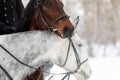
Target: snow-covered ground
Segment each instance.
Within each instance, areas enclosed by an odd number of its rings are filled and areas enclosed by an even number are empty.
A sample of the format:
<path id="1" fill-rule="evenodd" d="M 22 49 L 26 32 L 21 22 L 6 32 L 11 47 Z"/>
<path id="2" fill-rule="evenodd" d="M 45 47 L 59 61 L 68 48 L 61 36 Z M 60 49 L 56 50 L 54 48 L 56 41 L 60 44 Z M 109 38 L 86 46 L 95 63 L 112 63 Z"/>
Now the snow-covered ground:
<path id="1" fill-rule="evenodd" d="M 117 57 L 109 57 L 107 58 L 90 58 L 89 61 L 90 65 L 92 69 L 92 73 L 90 78 L 87 80 L 120 80 L 120 57 L 115 58 Z M 64 72 L 64 70 L 59 67 L 55 65 L 54 66 L 51 70 L 51 72 L 59 73 L 60 72 Z M 50 80 L 62 80 L 60 79 L 64 76 L 60 75 L 58 76 L 54 76 L 54 78 Z M 71 76 L 70 80 L 75 80 L 74 76 Z M 48 79 L 50 76 L 48 78 L 47 76 L 45 80 L 49 80 Z"/>
<path id="2" fill-rule="evenodd" d="M 90 59 L 90 65 L 92 69 L 92 74 L 89 80 L 120 80 L 120 57 L 116 58 L 117 57 L 110 57 L 108 58 L 100 58 Z"/>
<path id="3" fill-rule="evenodd" d="M 60 73 L 67 72 L 65 70 L 56 65 L 54 65 L 51 69 L 51 73 Z M 62 78 L 66 75 L 56 75 L 50 80 L 62 80 Z M 70 80 L 76 80 L 74 76 L 72 74 L 70 77 Z M 52 76 L 50 75 L 46 77 L 45 76 L 45 80 L 47 80 Z M 66 78 L 65 80 L 67 80 Z"/>

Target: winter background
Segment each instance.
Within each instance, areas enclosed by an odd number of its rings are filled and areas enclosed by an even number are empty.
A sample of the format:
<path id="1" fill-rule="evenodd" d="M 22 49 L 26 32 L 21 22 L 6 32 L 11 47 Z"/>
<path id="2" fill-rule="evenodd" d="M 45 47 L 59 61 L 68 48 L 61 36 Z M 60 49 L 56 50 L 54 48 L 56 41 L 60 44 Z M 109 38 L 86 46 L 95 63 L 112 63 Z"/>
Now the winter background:
<path id="1" fill-rule="evenodd" d="M 87 43 L 89 48 L 89 55 L 88 53 L 89 58 L 89 62 L 92 69 L 92 73 L 90 78 L 87 80 L 120 80 L 120 75 L 119 77 L 120 71 L 120 31 L 119 33 L 120 27 L 120 14 L 119 16 L 120 11 L 119 9 L 120 7 L 119 2 L 120 4 L 120 0 L 62 0 L 64 4 L 64 8 L 67 14 L 70 15 L 72 22 L 76 16 L 80 16 L 80 21 L 78 26 L 76 30 L 80 37 L 82 39 L 86 40 Z M 51 71 L 54 72 L 60 72 L 65 71 L 57 66 L 54 66 Z M 22 0 L 25 6 L 28 2 L 30 0 Z M 72 78 L 69 80 L 75 80 L 75 79 L 72 75 Z M 59 76 L 57 76 L 57 78 L 61 77 Z M 58 79 L 54 79 L 57 80 L 59 80 Z M 46 79 L 47 80 L 47 76 Z"/>

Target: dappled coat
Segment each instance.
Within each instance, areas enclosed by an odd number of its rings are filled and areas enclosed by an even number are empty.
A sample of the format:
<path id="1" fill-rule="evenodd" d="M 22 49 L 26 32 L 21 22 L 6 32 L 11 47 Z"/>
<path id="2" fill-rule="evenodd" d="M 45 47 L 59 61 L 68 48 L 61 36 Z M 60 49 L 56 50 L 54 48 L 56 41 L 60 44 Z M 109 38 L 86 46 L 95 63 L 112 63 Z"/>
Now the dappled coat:
<path id="1" fill-rule="evenodd" d="M 24 7 L 21 0 L 0 0 L 0 35 L 3 34 L 7 34 L 11 33 L 16 32 L 17 25 L 19 24 L 19 21 L 22 15 L 24 8 Z"/>

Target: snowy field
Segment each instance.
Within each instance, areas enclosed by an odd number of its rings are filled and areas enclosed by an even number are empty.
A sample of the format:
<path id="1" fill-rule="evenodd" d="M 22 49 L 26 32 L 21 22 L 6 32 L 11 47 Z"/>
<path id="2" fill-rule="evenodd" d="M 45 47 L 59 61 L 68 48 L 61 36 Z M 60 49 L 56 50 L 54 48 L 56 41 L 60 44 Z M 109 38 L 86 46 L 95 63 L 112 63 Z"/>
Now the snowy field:
<path id="1" fill-rule="evenodd" d="M 100 58 L 90 59 L 90 65 L 92 69 L 92 74 L 89 80 L 120 80 L 120 58 L 118 57 L 119 58 L 113 57 L 114 58 L 110 57 L 108 58 Z"/>
<path id="2" fill-rule="evenodd" d="M 115 58 L 117 57 L 110 57 L 108 58 L 93 58 L 95 59 L 91 58 L 90 57 L 89 62 L 92 69 L 92 73 L 90 78 L 87 80 L 120 80 L 120 58 L 119 57 Z M 51 70 L 51 72 L 59 73 L 60 72 L 66 72 L 64 70 L 59 67 L 55 65 Z M 55 77 L 51 80 L 62 80 L 60 79 L 64 76 L 60 75 L 58 76 L 53 76 Z M 70 80 L 75 80 L 74 76 L 71 76 Z M 48 78 L 47 76 L 45 80 L 48 80 L 49 76 Z"/>

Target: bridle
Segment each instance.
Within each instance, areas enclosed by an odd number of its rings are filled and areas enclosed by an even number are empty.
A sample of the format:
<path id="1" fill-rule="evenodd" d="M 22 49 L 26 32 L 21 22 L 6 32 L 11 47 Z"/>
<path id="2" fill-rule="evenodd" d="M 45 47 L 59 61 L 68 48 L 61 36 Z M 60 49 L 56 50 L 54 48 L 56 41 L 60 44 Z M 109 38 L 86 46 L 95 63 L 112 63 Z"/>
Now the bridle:
<path id="1" fill-rule="evenodd" d="M 48 31 L 56 32 L 57 30 L 59 32 L 62 37 L 63 35 L 61 32 L 61 31 L 54 27 L 54 24 L 62 19 L 66 18 L 70 18 L 69 17 L 67 14 L 63 14 L 55 19 L 49 24 L 46 22 L 44 13 L 42 11 L 41 7 L 39 6 L 40 4 L 39 5 L 39 0 L 37 0 L 36 3 L 35 7 L 36 7 L 37 14 L 35 18 L 36 22 L 36 25 L 39 29 L 40 27 L 38 24 L 38 14 L 40 14 L 41 19 L 45 26 L 47 27 Z"/>

